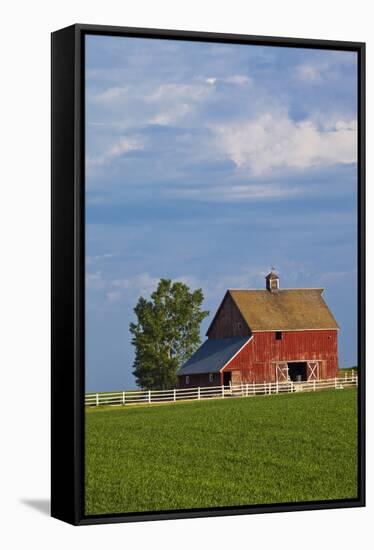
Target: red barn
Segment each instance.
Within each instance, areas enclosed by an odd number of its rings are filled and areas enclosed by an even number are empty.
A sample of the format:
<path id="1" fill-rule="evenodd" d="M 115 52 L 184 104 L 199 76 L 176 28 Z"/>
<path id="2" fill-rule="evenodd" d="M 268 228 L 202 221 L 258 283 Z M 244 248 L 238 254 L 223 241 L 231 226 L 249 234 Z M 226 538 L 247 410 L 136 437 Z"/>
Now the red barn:
<path id="1" fill-rule="evenodd" d="M 331 378 L 336 376 L 338 367 L 338 325 L 322 296 L 323 289 L 279 289 L 279 276 L 272 271 L 266 276 L 266 290 L 228 290 L 225 295 L 207 331 L 208 338 L 187 362 L 177 372 L 180 387 L 211 386 L 246 383 L 280 382 L 289 380 L 300 381 Z"/>

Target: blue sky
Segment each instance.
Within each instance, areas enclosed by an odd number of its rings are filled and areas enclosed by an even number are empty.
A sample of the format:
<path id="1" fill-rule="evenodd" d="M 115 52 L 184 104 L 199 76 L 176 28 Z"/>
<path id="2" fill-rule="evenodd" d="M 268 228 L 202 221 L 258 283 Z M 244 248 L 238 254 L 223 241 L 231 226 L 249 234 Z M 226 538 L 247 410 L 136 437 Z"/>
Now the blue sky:
<path id="1" fill-rule="evenodd" d="M 132 371 L 133 352 L 128 328 L 138 296 L 151 294 L 161 277 L 184 281 L 193 288 L 202 287 L 205 297 L 204 307 L 212 313 L 202 326 L 202 337 L 227 288 L 264 288 L 264 278 L 272 264 L 279 270 L 281 288 L 325 287 L 324 295 L 341 328 L 339 336 L 340 367 L 357 364 L 357 272 L 357 220 L 356 207 L 357 167 L 356 54 L 349 52 L 99 36 L 87 36 L 86 41 L 86 391 L 105 391 L 135 387 Z"/>

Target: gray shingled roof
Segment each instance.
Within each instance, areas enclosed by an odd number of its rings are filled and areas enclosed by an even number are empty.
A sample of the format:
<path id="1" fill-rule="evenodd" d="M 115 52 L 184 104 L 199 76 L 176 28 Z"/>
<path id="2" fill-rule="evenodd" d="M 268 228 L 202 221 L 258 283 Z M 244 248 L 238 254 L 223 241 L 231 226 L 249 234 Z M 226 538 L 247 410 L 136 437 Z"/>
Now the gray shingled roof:
<path id="1" fill-rule="evenodd" d="M 215 373 L 220 371 L 227 363 L 244 345 L 250 338 L 248 337 L 231 337 L 233 338 L 217 339 L 207 339 L 185 364 L 177 371 L 177 376 L 207 373 Z"/>

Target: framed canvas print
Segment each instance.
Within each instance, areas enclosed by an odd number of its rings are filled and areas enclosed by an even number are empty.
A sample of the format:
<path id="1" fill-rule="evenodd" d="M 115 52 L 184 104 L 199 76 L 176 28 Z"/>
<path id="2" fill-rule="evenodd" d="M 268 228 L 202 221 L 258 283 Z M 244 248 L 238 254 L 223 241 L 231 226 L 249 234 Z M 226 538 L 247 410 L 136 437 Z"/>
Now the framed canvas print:
<path id="1" fill-rule="evenodd" d="M 73 524 L 79 524 L 364 506 L 364 462 L 365 329 L 364 316 L 364 78 L 365 46 L 361 43 L 82 25 L 75 25 L 52 33 L 52 516 Z"/>

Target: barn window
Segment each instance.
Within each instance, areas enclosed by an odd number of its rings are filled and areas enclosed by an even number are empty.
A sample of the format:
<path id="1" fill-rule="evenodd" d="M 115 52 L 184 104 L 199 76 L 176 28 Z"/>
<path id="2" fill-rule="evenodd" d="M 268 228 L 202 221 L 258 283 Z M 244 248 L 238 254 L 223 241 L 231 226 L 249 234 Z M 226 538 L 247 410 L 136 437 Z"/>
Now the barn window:
<path id="1" fill-rule="evenodd" d="M 277 331 L 275 334 L 276 341 L 277 340 L 282 340 L 282 333 L 281 331 Z"/>
<path id="2" fill-rule="evenodd" d="M 213 382 L 214 375 L 211 373 L 209 375 L 209 382 Z"/>
<path id="3" fill-rule="evenodd" d="M 189 384 L 190 382 L 190 377 L 188 376 L 186 376 L 186 381 L 185 379 L 186 384 Z"/>

